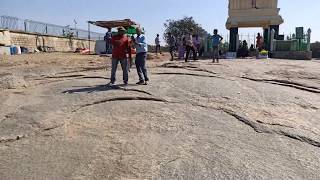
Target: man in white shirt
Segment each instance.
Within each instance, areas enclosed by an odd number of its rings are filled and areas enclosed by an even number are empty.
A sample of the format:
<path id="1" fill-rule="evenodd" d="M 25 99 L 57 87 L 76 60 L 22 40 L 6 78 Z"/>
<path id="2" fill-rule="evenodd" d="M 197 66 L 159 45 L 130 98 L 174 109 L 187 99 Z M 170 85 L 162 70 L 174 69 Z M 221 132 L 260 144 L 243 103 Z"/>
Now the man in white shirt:
<path id="1" fill-rule="evenodd" d="M 185 62 L 188 62 L 188 60 L 191 50 L 193 53 L 193 60 L 196 61 L 197 59 L 197 57 L 196 48 L 194 47 L 192 33 L 193 33 L 193 29 L 191 28 L 188 34 L 184 37 L 185 39 L 186 49 L 186 53 Z"/>

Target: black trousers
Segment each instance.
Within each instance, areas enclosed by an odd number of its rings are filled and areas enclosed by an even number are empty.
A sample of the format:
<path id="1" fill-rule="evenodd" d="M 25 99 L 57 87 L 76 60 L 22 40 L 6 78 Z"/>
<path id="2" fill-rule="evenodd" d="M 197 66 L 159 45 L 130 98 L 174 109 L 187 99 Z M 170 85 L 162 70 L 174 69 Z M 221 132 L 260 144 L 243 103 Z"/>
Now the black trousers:
<path id="1" fill-rule="evenodd" d="M 194 47 L 195 46 L 188 46 L 187 44 L 186 49 L 186 55 L 185 60 L 187 63 L 190 53 L 191 50 L 193 53 L 193 59 L 196 60 L 197 60 L 197 53 Z"/>
<path id="2" fill-rule="evenodd" d="M 156 53 L 160 52 L 161 54 L 161 46 L 160 45 L 156 45 Z"/>

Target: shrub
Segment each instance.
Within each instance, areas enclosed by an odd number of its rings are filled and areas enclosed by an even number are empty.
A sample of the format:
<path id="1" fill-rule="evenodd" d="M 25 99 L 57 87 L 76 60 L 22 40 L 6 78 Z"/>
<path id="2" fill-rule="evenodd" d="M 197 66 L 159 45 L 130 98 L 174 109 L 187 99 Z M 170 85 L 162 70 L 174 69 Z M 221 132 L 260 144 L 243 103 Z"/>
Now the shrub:
<path id="1" fill-rule="evenodd" d="M 260 53 L 260 55 L 267 56 L 269 52 L 265 50 L 262 50 Z"/>

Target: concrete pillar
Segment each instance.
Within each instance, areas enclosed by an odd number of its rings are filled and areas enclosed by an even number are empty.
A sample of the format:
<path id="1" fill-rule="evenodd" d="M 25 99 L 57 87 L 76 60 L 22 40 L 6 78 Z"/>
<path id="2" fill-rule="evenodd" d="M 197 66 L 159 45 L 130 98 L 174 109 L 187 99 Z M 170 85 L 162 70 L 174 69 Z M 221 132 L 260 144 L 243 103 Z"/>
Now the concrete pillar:
<path id="1" fill-rule="evenodd" d="M 229 51 L 232 52 L 236 52 L 237 50 L 238 33 L 238 27 L 234 27 L 236 28 L 230 28 L 230 32 L 229 45 Z"/>
<path id="2" fill-rule="evenodd" d="M 265 38 L 264 36 L 265 46 L 266 50 L 270 51 L 272 50 L 271 47 L 272 39 L 278 40 L 279 38 L 279 25 L 270 25 L 270 27 L 269 28 L 264 30 L 264 34 Z M 274 30 L 274 38 L 270 37 L 271 35 L 271 31 Z M 265 36 L 266 35 L 268 36 Z"/>
<path id="3" fill-rule="evenodd" d="M 269 50 L 270 50 L 269 43 L 270 45 L 269 40 L 270 42 L 269 33 L 269 28 L 265 28 L 263 32 L 265 33 L 263 33 L 264 41 L 264 49 Z"/>
<path id="4" fill-rule="evenodd" d="M 307 51 L 310 51 L 311 49 L 310 45 L 311 39 L 311 29 L 309 28 L 307 32 Z"/>
<path id="5" fill-rule="evenodd" d="M 273 37 L 277 40 L 280 40 L 278 39 L 279 33 L 279 25 L 271 25 L 270 27 L 270 31 L 274 30 L 275 32 L 275 36 Z"/>
<path id="6" fill-rule="evenodd" d="M 270 35 L 271 33 L 270 38 L 270 52 L 273 52 L 275 49 L 274 43 L 276 35 L 275 37 L 275 33 L 276 33 L 274 29 L 271 29 L 271 31 Z"/>

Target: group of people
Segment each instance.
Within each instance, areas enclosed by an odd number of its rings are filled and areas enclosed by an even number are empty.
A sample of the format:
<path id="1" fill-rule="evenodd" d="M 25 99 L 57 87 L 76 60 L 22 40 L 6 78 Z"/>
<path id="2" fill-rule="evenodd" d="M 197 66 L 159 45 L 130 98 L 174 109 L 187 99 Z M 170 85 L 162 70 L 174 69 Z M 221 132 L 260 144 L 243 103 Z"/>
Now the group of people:
<path id="1" fill-rule="evenodd" d="M 139 80 L 137 83 L 139 85 L 148 85 L 149 80 L 147 72 L 146 63 L 148 49 L 145 36 L 142 34 L 142 30 L 139 28 L 136 29 L 137 37 L 133 37 L 129 38 L 126 34 L 126 29 L 123 27 L 119 27 L 117 35 L 111 36 L 112 54 L 112 61 L 111 80 L 108 85 L 113 86 L 116 81 L 116 75 L 117 67 L 120 61 L 123 73 L 123 82 L 125 86 L 128 85 L 129 77 L 129 66 L 127 58 L 127 53 L 131 58 L 132 48 L 136 48 L 136 58 L 135 63 Z"/>
<path id="2" fill-rule="evenodd" d="M 196 61 L 200 55 L 201 56 L 202 56 L 204 49 L 203 45 L 201 45 L 201 40 L 199 36 L 200 35 L 195 34 L 193 29 L 191 29 L 193 28 L 189 29 L 188 33 L 181 37 L 176 40 L 176 36 L 175 38 L 169 31 L 167 38 L 167 42 L 169 47 L 169 49 L 171 56 L 171 60 L 175 59 L 174 58 L 174 53 L 177 48 L 178 50 L 178 59 L 184 59 L 187 63 L 192 52 L 193 57 L 193 60 Z M 213 36 L 209 37 L 212 42 L 212 54 L 213 62 L 219 62 L 219 46 L 223 38 L 218 33 L 218 29 L 214 29 Z M 159 35 L 158 33 L 155 39 L 156 49 L 156 53 L 160 52 L 161 54 L 160 45 L 160 40 Z"/>
<path id="3" fill-rule="evenodd" d="M 249 49 L 248 44 L 246 40 L 240 41 L 239 46 L 237 53 L 237 57 L 245 58 L 251 56 L 255 56 L 256 53 L 261 52 L 264 48 L 264 42 L 263 38 L 259 32 L 256 38 L 256 48 L 252 43 Z"/>
<path id="4" fill-rule="evenodd" d="M 111 86 L 115 84 L 116 80 L 116 75 L 117 67 L 120 61 L 123 73 L 123 81 L 124 85 L 128 85 L 129 77 L 129 72 L 131 65 L 131 61 L 128 61 L 128 56 L 130 60 L 132 56 L 132 49 L 136 49 L 136 56 L 135 63 L 139 80 L 137 83 L 139 85 L 148 85 L 149 79 L 146 66 L 148 47 L 145 36 L 142 33 L 141 27 L 136 29 L 137 36 L 135 38 L 134 36 L 128 37 L 126 34 L 126 29 L 123 27 L 118 27 L 118 31 L 116 35 L 112 35 L 111 30 L 109 28 L 105 38 L 107 44 L 106 45 L 106 53 L 112 53 L 112 65 L 111 76 L 109 85 Z M 182 37 L 178 42 L 176 39 L 170 32 L 168 33 L 167 42 L 169 46 L 172 61 L 174 58 L 174 53 L 178 46 L 179 54 L 179 58 L 184 58 L 187 63 L 191 53 L 193 54 L 193 59 L 195 62 L 198 58 L 198 55 L 201 55 L 201 42 L 199 36 L 195 34 L 193 29 L 189 29 L 188 33 Z M 219 46 L 223 38 L 218 34 L 218 30 L 215 28 L 214 33 L 211 37 L 212 45 L 212 54 L 213 62 L 219 62 Z M 160 39 L 158 34 L 155 40 L 156 48 L 156 53 L 161 52 L 160 45 Z"/>
<path id="5" fill-rule="evenodd" d="M 187 34 L 183 35 L 185 36 L 179 38 L 178 41 L 169 31 L 167 38 L 167 42 L 169 46 L 169 50 L 171 55 L 171 60 L 175 59 L 174 58 L 174 53 L 177 48 L 178 50 L 178 59 L 184 59 L 187 63 L 191 52 L 193 56 L 193 60 L 196 61 L 200 55 L 201 57 L 204 50 L 204 45 L 201 45 L 201 41 L 199 36 L 198 35 L 194 33 L 194 29 L 190 28 Z M 218 30 L 216 29 L 215 28 L 213 36 L 210 37 L 213 45 L 212 52 L 213 62 L 217 61 L 218 63 L 219 61 L 219 46 L 223 38 L 218 34 Z M 161 54 L 160 45 L 160 40 L 159 35 L 158 33 L 155 39 L 156 49 L 156 53 L 160 52 Z"/>

